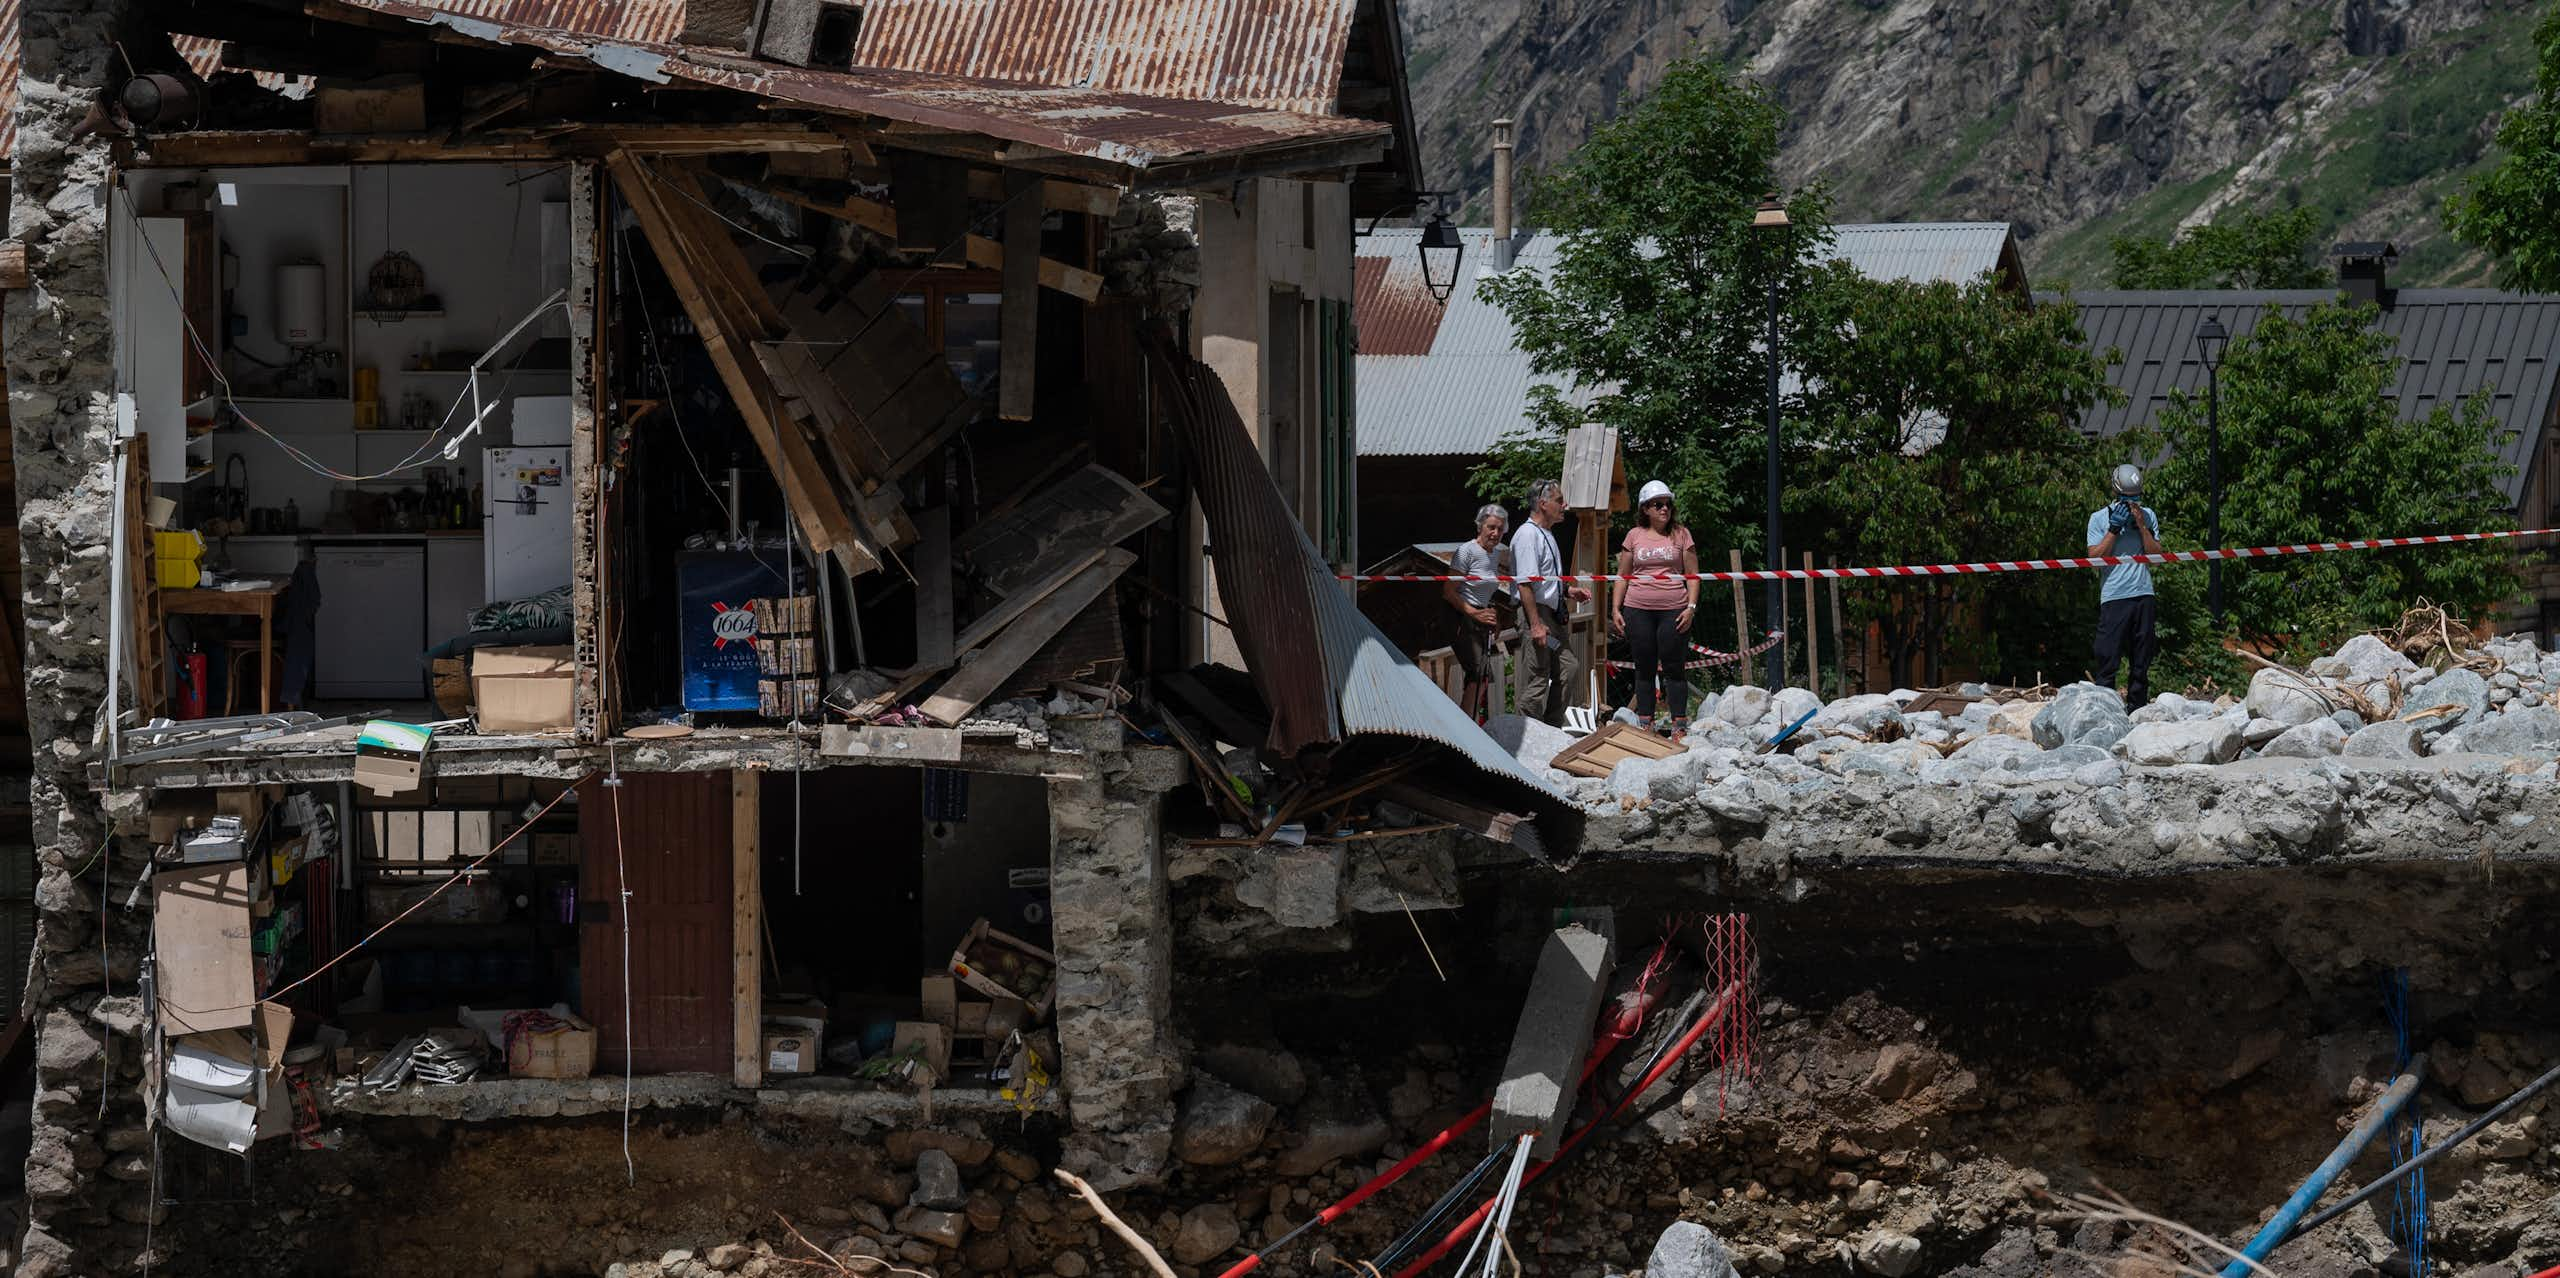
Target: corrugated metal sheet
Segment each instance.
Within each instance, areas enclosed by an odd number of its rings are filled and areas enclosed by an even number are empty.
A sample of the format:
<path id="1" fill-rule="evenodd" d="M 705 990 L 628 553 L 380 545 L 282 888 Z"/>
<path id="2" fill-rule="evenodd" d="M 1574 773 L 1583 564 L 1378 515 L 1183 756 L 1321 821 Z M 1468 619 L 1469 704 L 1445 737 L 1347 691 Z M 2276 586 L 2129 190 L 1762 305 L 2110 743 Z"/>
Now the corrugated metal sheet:
<path id="1" fill-rule="evenodd" d="M 1169 414 L 1189 438 L 1184 458 L 1208 522 L 1219 595 L 1250 674 L 1271 716 L 1266 747 L 1287 760 L 1357 743 L 1366 736 L 1431 742 L 1454 752 L 1515 811 L 1525 807 L 1537 815 L 1551 847 L 1571 847 L 1579 832 L 1578 810 L 1483 731 L 1365 616 L 1337 580 L 1283 499 L 1217 376 L 1195 358 L 1151 349 L 1149 364 L 1166 390 Z"/>
<path id="2" fill-rule="evenodd" d="M 854 55 L 855 65 L 1177 98 L 1200 98 L 1312 114 L 1334 112 L 1357 0 L 875 0 L 864 7 Z"/>
<path id="3" fill-rule="evenodd" d="M 13 155 L 17 130 L 15 111 L 23 63 L 20 0 L 0 0 L 0 163 Z"/>
<path id="4" fill-rule="evenodd" d="M 1475 291 L 1492 256 L 1492 235 L 1485 229 L 1462 230 L 1461 283 L 1445 303 L 1432 300 L 1423 283 L 1416 228 L 1381 228 L 1361 240 L 1355 265 L 1355 317 L 1359 346 L 1357 376 L 1359 452 L 1362 456 L 1476 456 L 1526 424 L 1533 389 L 1542 385 L 1557 385 L 1571 402 L 1588 405 L 1602 392 L 1597 388 L 1570 388 L 1563 379 L 1532 373 L 1528 355 L 1518 349 L 1510 320 Z M 1519 268 L 1542 272 L 1552 264 L 1559 237 L 1542 234 L 1514 237 Z"/>
<path id="5" fill-rule="evenodd" d="M 441 25 L 473 38 L 587 59 L 611 70 L 651 81 L 686 80 L 824 110 L 854 113 L 1027 144 L 1120 166 L 1135 180 L 1190 164 L 1327 164 L 1375 160 L 1393 133 L 1389 125 L 1225 103 L 887 69 L 846 71 L 812 70 L 719 56 L 666 43 L 600 38 L 572 31 L 467 17 L 411 0 L 337 0 L 348 7 Z"/>
<path id="6" fill-rule="evenodd" d="M 2403 420 L 2414 419 L 2488 388 L 2490 410 L 2505 430 L 2500 459 L 2516 470 L 2502 484 L 2508 502 L 2521 500 L 2544 431 L 2560 410 L 2560 295 L 2473 290 L 2403 289 L 2377 317 L 2379 329 L 2393 340 L 2401 363 L 2390 393 Z M 2331 290 L 2276 291 L 2103 291 L 2075 294 L 2089 347 L 2120 352 L 2122 359 L 2109 374 L 2128 402 L 2091 408 L 2082 418 L 2083 431 L 2106 437 L 2154 421 L 2178 390 L 2203 394 L 2207 379 L 2193 341 L 2196 326 L 2209 314 L 2218 316 L 2236 339 L 2250 333 L 2270 306 L 2293 315 L 2339 296 Z"/>
<path id="7" fill-rule="evenodd" d="M 1844 261 L 1869 279 L 1966 283 L 1998 268 L 2011 236 L 2010 224 L 2003 222 L 1968 223 L 1835 224 L 1832 258 Z"/>
<path id="8" fill-rule="evenodd" d="M 621 42 L 673 44 L 678 40 L 685 17 L 685 0 L 418 0 L 427 7 L 460 16 L 515 26 L 545 28 Z"/>
<path id="9" fill-rule="evenodd" d="M 1532 393 L 1540 385 L 1555 385 L 1576 406 L 1589 406 L 1609 388 L 1569 386 L 1564 378 L 1534 373 L 1507 317 L 1474 291 L 1492 257 L 1490 230 L 1463 229 L 1462 284 L 1445 304 L 1433 301 L 1424 288 L 1416 249 L 1420 231 L 1409 227 L 1377 229 L 1361 241 L 1355 273 L 1356 320 L 1359 327 L 1359 451 L 1362 456 L 1482 456 L 1500 439 L 1525 427 Z M 1854 224 L 1835 227 L 1834 256 L 1871 278 L 1964 282 L 1998 269 L 2011 240 L 2008 223 Z M 1520 268 L 1542 273 L 1554 264 L 1564 238 L 1552 232 L 1516 233 L 1514 263 Z"/>
<path id="10" fill-rule="evenodd" d="M 581 901 L 606 903 L 611 914 L 580 926 L 581 1013 L 597 1027 L 599 1072 L 621 1069 L 623 1062 L 622 910 L 628 909 L 631 1064 L 637 1072 L 726 1071 L 731 1067 L 732 867 L 731 780 L 727 773 L 625 773 L 619 792 L 591 779 L 578 797 L 582 851 Z"/>

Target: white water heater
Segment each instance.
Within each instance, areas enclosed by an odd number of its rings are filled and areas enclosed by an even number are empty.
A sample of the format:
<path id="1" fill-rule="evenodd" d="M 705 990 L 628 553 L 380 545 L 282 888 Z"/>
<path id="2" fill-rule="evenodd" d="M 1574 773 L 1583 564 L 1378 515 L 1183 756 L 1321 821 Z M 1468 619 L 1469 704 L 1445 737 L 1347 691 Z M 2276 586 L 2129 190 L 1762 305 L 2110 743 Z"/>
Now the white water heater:
<path id="1" fill-rule="evenodd" d="M 324 266 L 320 262 L 304 260 L 279 264 L 276 273 L 276 339 L 288 348 L 308 348 L 320 345 L 326 338 L 326 276 Z"/>

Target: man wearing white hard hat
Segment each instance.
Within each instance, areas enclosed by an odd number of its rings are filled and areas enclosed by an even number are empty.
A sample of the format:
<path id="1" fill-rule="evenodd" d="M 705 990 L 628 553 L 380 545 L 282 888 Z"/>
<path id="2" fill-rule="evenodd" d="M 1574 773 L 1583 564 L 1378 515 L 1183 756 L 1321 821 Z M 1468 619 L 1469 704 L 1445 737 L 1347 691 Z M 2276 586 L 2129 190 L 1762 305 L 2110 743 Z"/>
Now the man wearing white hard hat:
<path id="1" fill-rule="evenodd" d="M 2093 681 L 2112 688 L 2119 661 L 2129 664 L 2125 700 L 2127 710 L 2139 709 L 2148 700 L 2148 672 L 2156 650 L 2156 595 L 2148 564 L 2116 564 L 2105 569 L 2095 639 Z M 2128 464 L 2116 467 L 2112 476 L 2113 501 L 2090 515 L 2086 526 L 2089 556 L 2160 554 L 2157 513 L 2141 504 L 2142 474 L 2138 467 Z"/>
<path id="2" fill-rule="evenodd" d="M 1684 639 L 1694 619 L 1698 589 L 1694 539 L 1675 514 L 1670 486 L 1654 479 L 1639 491 L 1637 524 L 1627 533 L 1619 552 L 1610 614 L 1612 632 L 1627 637 L 1634 673 L 1633 711 L 1663 736 L 1677 736 L 1687 728 L 1689 690 L 1685 670 Z M 1656 679 L 1668 704 L 1667 721 L 1657 709 Z"/>

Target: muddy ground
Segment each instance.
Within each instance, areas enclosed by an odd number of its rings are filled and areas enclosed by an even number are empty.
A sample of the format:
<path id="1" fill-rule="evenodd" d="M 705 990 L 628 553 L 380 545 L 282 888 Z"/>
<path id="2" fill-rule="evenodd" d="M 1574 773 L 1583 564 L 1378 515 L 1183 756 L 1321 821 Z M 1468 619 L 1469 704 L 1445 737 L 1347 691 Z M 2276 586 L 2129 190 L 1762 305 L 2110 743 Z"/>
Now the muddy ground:
<path id="1" fill-rule="evenodd" d="M 1732 1246 L 1743 1273 L 1935 1275 L 2149 1274 L 2121 1260 L 2132 1231 L 2058 1216 L 2051 1190 L 2102 1188 L 2224 1240 L 2247 1237 L 2390 1077 L 2400 1050 L 2382 998 L 2386 971 L 2406 965 L 2417 988 L 2411 1046 L 2429 1051 L 2426 1131 L 2440 1137 L 2560 1057 L 2560 922 L 2547 879 L 2469 869 L 2403 875 L 2036 884 L 2031 893 L 1941 876 L 1814 885 L 1796 904 L 1763 903 L 1753 920 L 1762 959 L 1755 1069 L 1745 1077 L 1688 1067 L 1521 1203 L 1512 1235 L 1524 1274 L 1579 1278 L 1632 1271 L 1671 1220 L 1703 1221 Z M 157 1229 L 168 1273 L 619 1274 L 621 1278 L 830 1272 L 784 1223 L 858 1273 L 1103 1275 L 1138 1271 L 1048 1175 L 1057 1133 L 1039 1124 L 971 1136 L 842 1131 L 735 1110 L 642 1118 L 630 1132 L 631 1183 L 615 1117 L 485 1126 L 381 1119 L 341 1123 L 342 1148 L 263 1158 L 254 1204 L 213 1201 L 240 1186 L 196 1185 Z M 1441 982 L 1404 918 L 1376 920 L 1324 952 L 1271 956 L 1247 969 L 1196 964 L 1181 996 L 1199 1078 L 1269 1098 L 1227 1146 L 1187 1144 L 1235 1161 L 1177 1166 L 1162 1188 L 1112 1198 L 1189 1275 L 1211 1275 L 1312 1215 L 1486 1095 L 1507 1042 L 1528 952 L 1520 943 L 1568 885 L 1581 899 L 1627 898 L 1646 872 L 1601 870 L 1469 892 L 1471 918 L 1428 917 Z M 2430 1171 L 2434 1273 L 2510 1277 L 2560 1262 L 2560 1165 L 2546 1100 Z M 1375 1254 L 1486 1149 L 1479 1132 L 1353 1215 L 1275 1257 L 1264 1273 L 1317 1275 Z M 2362 1211 L 2278 1256 L 2283 1274 L 2378 1276 L 2406 1271 L 2376 1212 Z M 923 1151 L 950 1155 L 966 1202 L 946 1212 L 910 1208 Z M 1620 912 L 1625 949 L 1640 954 L 1660 919 Z M 1639 898 L 1676 913 L 1708 898 L 1659 885 Z M 1631 1079 L 1648 1037 L 1603 1072 L 1604 1087 Z M 1670 977 L 1672 1003 L 1701 980 L 1686 958 Z M 2348 1178 L 2361 1181 L 2386 1165 L 2377 1149 Z"/>

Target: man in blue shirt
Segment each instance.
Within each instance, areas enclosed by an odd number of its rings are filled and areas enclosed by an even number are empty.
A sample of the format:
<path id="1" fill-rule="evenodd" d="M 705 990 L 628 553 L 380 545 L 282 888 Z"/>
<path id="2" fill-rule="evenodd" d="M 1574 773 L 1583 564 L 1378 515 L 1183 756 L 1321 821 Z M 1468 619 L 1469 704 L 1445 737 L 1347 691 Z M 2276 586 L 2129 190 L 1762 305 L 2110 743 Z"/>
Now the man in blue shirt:
<path id="1" fill-rule="evenodd" d="M 2138 709 L 2148 701 L 2148 671 L 2156 651 L 2156 596 L 2148 564 L 2117 564 L 2105 569 L 2094 648 L 2095 667 L 2091 678 L 2102 686 L 2113 687 L 2120 658 L 2130 664 L 2125 698 L 2127 710 Z M 2156 513 L 2141 505 L 2141 471 L 2131 464 L 2118 466 L 2111 477 L 2115 500 L 2087 518 L 2088 556 L 2161 554 Z"/>

